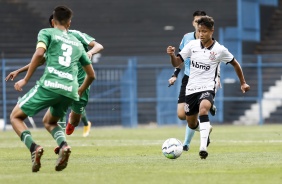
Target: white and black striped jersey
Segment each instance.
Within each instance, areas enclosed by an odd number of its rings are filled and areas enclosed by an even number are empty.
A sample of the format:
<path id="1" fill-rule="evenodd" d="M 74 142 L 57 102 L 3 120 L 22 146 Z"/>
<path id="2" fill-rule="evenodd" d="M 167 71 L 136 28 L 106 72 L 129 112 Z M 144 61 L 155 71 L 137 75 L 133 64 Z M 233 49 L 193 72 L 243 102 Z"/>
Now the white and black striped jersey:
<path id="1" fill-rule="evenodd" d="M 219 44 L 215 39 L 214 42 L 210 47 L 206 48 L 202 45 L 201 41 L 199 40 L 192 40 L 179 52 L 178 56 L 180 56 L 183 61 L 190 57 L 190 72 L 189 81 L 186 87 L 186 95 L 188 95 L 202 91 L 215 90 L 216 78 L 218 74 L 218 67 L 221 61 L 226 64 L 234 60 L 234 56 L 224 46 Z"/>

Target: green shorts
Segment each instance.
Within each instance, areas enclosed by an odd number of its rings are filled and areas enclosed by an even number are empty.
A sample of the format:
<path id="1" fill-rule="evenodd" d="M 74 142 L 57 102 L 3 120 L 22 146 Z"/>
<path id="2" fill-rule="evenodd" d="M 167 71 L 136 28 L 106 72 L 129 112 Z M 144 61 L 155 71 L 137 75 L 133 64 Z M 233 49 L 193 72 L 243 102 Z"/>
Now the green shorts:
<path id="1" fill-rule="evenodd" d="M 30 91 L 24 95 L 18 102 L 19 106 L 23 112 L 27 115 L 31 117 L 33 116 L 42 110 L 50 107 L 50 111 L 53 116 L 58 117 L 62 117 L 66 112 L 68 108 L 72 103 L 74 100 L 65 96 L 53 92 L 49 90 L 47 90 L 39 85 L 35 85 L 32 89 L 28 90 Z"/>
<path id="2" fill-rule="evenodd" d="M 88 102 L 80 99 L 79 101 L 73 101 L 73 103 L 71 105 L 71 110 L 75 112 L 77 114 L 81 114 L 83 113 Z"/>

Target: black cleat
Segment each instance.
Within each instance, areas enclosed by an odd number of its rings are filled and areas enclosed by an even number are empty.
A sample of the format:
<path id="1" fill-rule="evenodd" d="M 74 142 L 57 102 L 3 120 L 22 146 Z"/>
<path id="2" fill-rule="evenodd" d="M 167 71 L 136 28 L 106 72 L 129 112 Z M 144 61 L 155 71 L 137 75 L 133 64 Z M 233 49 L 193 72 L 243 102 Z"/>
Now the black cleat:
<path id="1" fill-rule="evenodd" d="M 183 146 L 183 151 L 188 151 L 189 149 L 190 148 L 186 145 Z"/>
<path id="2" fill-rule="evenodd" d="M 214 105 L 210 108 L 210 112 L 212 116 L 215 116 L 217 109 L 215 105 Z"/>
<path id="3" fill-rule="evenodd" d="M 206 159 L 208 156 L 208 152 L 203 150 L 199 152 L 199 155 L 201 159 Z"/>
<path id="4" fill-rule="evenodd" d="M 65 145 L 60 149 L 59 150 L 58 156 L 59 154 L 59 156 L 56 163 L 55 170 L 57 171 L 61 171 L 67 167 L 70 154 L 71 154 L 71 150 L 70 146 Z M 56 149 L 54 150 L 56 154 Z"/>

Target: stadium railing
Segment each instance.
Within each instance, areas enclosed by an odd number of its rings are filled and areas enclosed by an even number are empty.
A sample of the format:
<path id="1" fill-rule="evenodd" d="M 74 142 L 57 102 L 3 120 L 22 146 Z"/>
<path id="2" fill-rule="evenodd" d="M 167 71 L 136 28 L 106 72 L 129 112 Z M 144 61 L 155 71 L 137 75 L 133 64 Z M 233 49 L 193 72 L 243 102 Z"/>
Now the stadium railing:
<path id="1" fill-rule="evenodd" d="M 169 58 L 165 56 L 157 57 L 147 56 L 149 57 L 133 57 L 123 58 L 124 62 L 120 64 L 114 64 L 115 57 L 110 58 L 103 57 L 104 60 L 111 60 L 110 64 L 95 64 L 94 68 L 96 72 L 97 78 L 91 86 L 89 103 L 86 108 L 89 120 L 94 122 L 94 126 L 119 126 L 135 128 L 139 125 L 155 122 L 160 126 L 164 125 L 175 124 L 181 126 L 187 122 L 178 120 L 177 115 L 177 100 L 181 82 L 182 72 L 174 86 L 168 87 L 168 80 L 173 72 L 173 68 L 169 62 Z M 227 74 L 231 72 L 230 66 L 221 66 L 221 81 L 223 88 L 216 93 L 215 104 L 218 109 L 216 116 L 210 116 L 211 122 L 218 123 L 232 123 L 239 120 L 256 102 L 259 106 L 256 112 L 258 119 L 252 120 L 254 124 L 263 124 L 267 118 L 271 118 L 271 115 L 265 115 L 266 111 L 273 114 L 281 105 L 277 104 L 275 109 L 270 112 L 264 105 L 265 100 L 280 102 L 282 98 L 282 94 L 267 95 L 281 79 L 281 71 L 282 65 L 280 62 L 281 55 L 251 55 L 242 57 L 244 61 L 242 65 L 247 82 L 251 85 L 251 91 L 245 94 L 241 94 L 240 87 L 237 78 L 230 78 Z M 16 92 L 13 88 L 13 83 L 22 76 L 19 76 L 14 82 L 5 82 L 5 78 L 8 73 L 27 64 L 29 59 L 6 59 L 2 58 L 1 73 L 1 106 L 0 119 L 4 119 L 5 125 L 9 125 L 9 114 L 16 103 L 19 96 L 26 92 L 32 87 L 42 74 L 44 67 L 40 67 L 33 77 L 31 82 L 27 85 L 22 93 Z M 44 114 L 37 114 L 34 118 L 37 127 L 42 126 L 41 120 Z M 144 60 L 148 62 L 141 62 Z"/>

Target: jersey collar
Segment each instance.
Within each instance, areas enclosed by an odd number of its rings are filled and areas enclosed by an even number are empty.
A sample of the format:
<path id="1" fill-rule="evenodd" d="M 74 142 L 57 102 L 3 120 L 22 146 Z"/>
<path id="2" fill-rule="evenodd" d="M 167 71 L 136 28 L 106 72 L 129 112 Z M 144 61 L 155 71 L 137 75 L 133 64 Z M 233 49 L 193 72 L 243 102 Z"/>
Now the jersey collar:
<path id="1" fill-rule="evenodd" d="M 211 45 L 207 48 L 205 49 L 211 50 L 214 45 L 215 45 L 216 41 L 213 37 L 212 40 L 214 41 L 212 45 Z M 202 45 L 202 42 L 200 42 L 201 46 L 201 50 L 202 49 L 206 48 Z"/>

